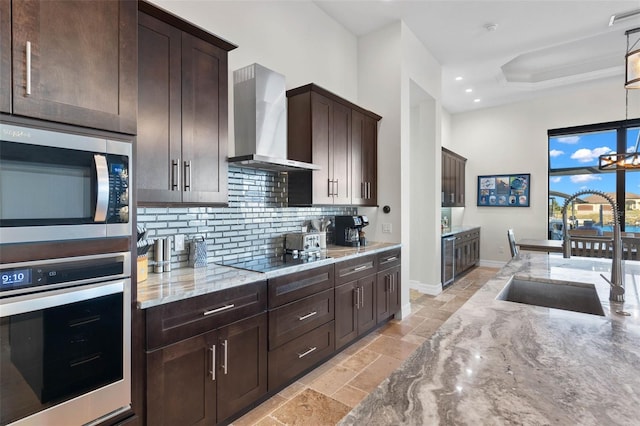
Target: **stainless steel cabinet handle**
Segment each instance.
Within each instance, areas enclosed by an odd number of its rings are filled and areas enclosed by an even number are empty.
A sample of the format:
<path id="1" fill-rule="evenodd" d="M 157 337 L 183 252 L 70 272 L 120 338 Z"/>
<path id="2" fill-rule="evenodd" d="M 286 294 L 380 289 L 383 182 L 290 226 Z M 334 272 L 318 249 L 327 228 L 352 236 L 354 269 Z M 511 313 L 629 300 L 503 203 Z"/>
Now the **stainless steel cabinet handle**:
<path id="1" fill-rule="evenodd" d="M 355 308 L 357 309 L 359 306 L 359 293 L 358 288 L 356 288 L 353 290 L 355 293 Z"/>
<path id="2" fill-rule="evenodd" d="M 388 258 L 383 261 L 384 263 L 393 261 L 397 260 L 397 256 L 393 256 L 389 258 Z"/>
<path id="3" fill-rule="evenodd" d="M 26 95 L 31 95 L 31 42 L 27 40 L 26 45 Z"/>
<path id="4" fill-rule="evenodd" d="M 172 161 L 171 168 L 172 166 L 171 173 L 171 190 L 177 190 L 178 188 L 178 169 L 179 159 L 173 159 Z"/>
<path id="5" fill-rule="evenodd" d="M 304 357 L 310 354 L 316 350 L 317 350 L 317 347 L 311 347 L 306 351 L 302 353 L 298 353 L 298 357 L 299 359 Z"/>
<path id="6" fill-rule="evenodd" d="M 364 287 L 360 287 L 361 294 L 360 301 L 361 305 L 359 306 L 362 308 L 364 308 Z"/>
<path id="7" fill-rule="evenodd" d="M 452 193 L 450 195 L 450 202 L 455 203 L 455 195 L 456 194 Z"/>
<path id="8" fill-rule="evenodd" d="M 95 208 L 94 221 L 97 222 L 102 222 L 106 221 L 109 198 L 109 175 L 106 156 L 97 154 L 94 157 L 94 163 L 96 171 L 97 181 L 97 195 Z"/>
<path id="9" fill-rule="evenodd" d="M 355 272 L 360 271 L 368 268 L 370 266 L 366 265 L 362 265 L 362 266 L 357 267 L 352 270 Z"/>
<path id="10" fill-rule="evenodd" d="M 317 311 L 312 311 L 314 312 L 310 312 L 310 313 L 303 316 L 299 317 L 299 320 L 302 321 L 313 316 L 317 314 Z"/>
<path id="11" fill-rule="evenodd" d="M 224 374 L 227 375 L 228 369 L 228 341 L 226 338 L 222 344 L 224 348 L 224 364 L 223 366 Z"/>
<path id="12" fill-rule="evenodd" d="M 229 304 L 222 307 L 207 311 L 203 312 L 204 317 L 205 316 L 220 312 L 226 310 L 233 308 L 236 305 L 232 304 Z"/>
<path id="13" fill-rule="evenodd" d="M 339 195 L 339 181 L 337 178 L 335 181 L 335 194 L 334 194 L 337 198 Z"/>
<path id="14" fill-rule="evenodd" d="M 214 344 L 211 349 L 212 351 L 212 371 L 211 369 L 212 375 L 212 380 L 216 380 L 216 367 L 217 369 L 216 360 L 216 353 L 217 353 L 216 349 L 216 345 Z"/>
<path id="15" fill-rule="evenodd" d="M 370 199 L 371 199 L 371 182 L 367 182 L 367 197 L 365 198 Z"/>
<path id="16" fill-rule="evenodd" d="M 191 161 L 185 161 L 184 164 L 184 175 L 185 173 L 184 182 L 185 180 L 184 189 L 186 191 L 190 191 L 191 189 Z"/>
<path id="17" fill-rule="evenodd" d="M 365 182 L 361 182 L 361 198 L 366 198 L 366 184 Z"/>
<path id="18" fill-rule="evenodd" d="M 330 179 L 328 179 L 328 196 L 333 196 L 334 194 L 332 192 L 333 188 L 332 183 L 334 182 Z"/>

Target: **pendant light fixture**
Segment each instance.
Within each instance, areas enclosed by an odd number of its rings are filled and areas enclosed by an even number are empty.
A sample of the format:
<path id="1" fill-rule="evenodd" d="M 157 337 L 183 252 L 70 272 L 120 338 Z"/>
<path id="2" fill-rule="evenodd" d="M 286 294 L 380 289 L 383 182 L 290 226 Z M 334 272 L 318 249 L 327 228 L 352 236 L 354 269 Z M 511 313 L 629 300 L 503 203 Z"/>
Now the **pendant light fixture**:
<path id="1" fill-rule="evenodd" d="M 635 28 L 625 32 L 627 42 L 625 60 L 625 88 L 627 91 L 625 98 L 625 120 L 628 120 L 628 90 L 633 89 L 640 89 L 640 48 L 636 48 L 640 41 L 640 28 Z M 622 153 L 616 153 L 604 154 L 599 156 L 599 170 L 639 169 L 640 169 L 640 153 L 638 150 L 640 143 L 640 131 L 638 135 L 633 151 Z M 635 40 L 631 45 L 631 34 Z"/>

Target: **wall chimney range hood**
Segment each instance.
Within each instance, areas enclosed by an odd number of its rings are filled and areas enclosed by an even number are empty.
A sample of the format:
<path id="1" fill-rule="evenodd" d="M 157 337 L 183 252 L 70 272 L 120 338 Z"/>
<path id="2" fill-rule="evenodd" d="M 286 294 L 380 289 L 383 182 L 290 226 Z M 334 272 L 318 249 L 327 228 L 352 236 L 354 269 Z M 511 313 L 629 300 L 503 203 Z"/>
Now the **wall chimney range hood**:
<path id="1" fill-rule="evenodd" d="M 229 163 L 241 167 L 275 171 L 320 170 L 318 165 L 287 159 L 287 132 L 286 89 L 285 76 L 258 64 L 253 64 L 234 71 L 234 118 L 235 140 L 235 156 L 227 159 Z"/>

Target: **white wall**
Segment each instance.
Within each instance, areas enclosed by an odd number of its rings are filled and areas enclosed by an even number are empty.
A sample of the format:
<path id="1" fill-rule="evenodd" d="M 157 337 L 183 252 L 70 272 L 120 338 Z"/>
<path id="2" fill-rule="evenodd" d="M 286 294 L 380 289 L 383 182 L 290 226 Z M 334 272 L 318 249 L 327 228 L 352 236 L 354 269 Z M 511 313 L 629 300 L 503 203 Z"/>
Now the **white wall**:
<path id="1" fill-rule="evenodd" d="M 240 47 L 229 52 L 229 139 L 230 143 L 229 156 L 234 154 L 233 109 L 233 71 L 250 64 L 257 63 L 285 75 L 287 89 L 301 86 L 312 82 L 355 103 L 358 99 L 357 38 L 311 2 L 273 1 L 213 1 L 191 0 L 151 0 L 155 4 L 212 33 Z"/>
<path id="2" fill-rule="evenodd" d="M 466 169 L 466 187 L 467 201 L 463 220 L 466 225 L 481 225 L 481 264 L 499 264 L 508 260 L 510 256 L 507 244 L 506 232 L 508 228 L 514 228 L 516 238 L 547 238 L 548 150 L 547 130 L 589 124 L 621 120 L 625 119 L 625 96 L 621 77 L 590 84 L 587 88 L 555 90 L 554 94 L 529 101 L 453 115 L 451 119 L 452 136 L 450 148 L 468 159 Z M 512 173 L 531 173 L 531 208 L 522 208 L 479 207 L 475 205 L 478 175 Z M 636 109 L 630 109 L 632 116 L 639 117 Z M 637 101 L 632 99 L 632 108 L 636 108 Z"/>

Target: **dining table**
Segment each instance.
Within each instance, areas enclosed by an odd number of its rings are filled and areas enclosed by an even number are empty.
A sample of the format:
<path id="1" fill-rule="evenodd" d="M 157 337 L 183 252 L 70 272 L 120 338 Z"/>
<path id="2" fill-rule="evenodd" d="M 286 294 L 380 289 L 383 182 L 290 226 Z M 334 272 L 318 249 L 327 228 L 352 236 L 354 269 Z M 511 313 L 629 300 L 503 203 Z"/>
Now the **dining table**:
<path id="1" fill-rule="evenodd" d="M 520 250 L 533 251 L 551 253 L 563 253 L 563 241 L 561 240 L 535 239 L 525 238 L 516 242 L 516 244 Z"/>

